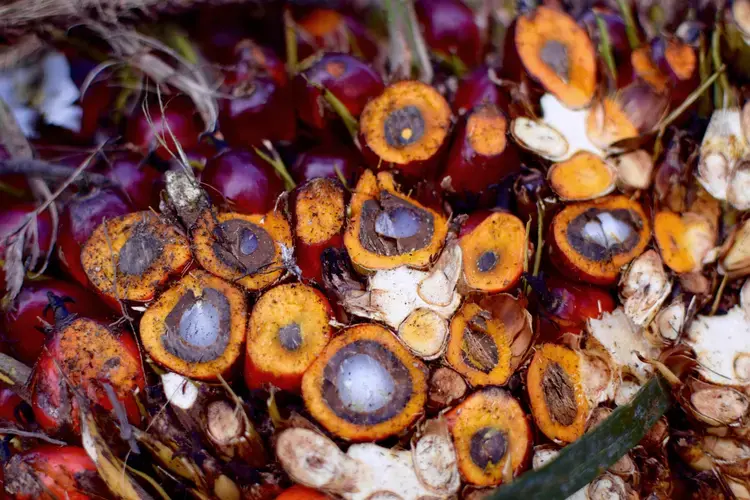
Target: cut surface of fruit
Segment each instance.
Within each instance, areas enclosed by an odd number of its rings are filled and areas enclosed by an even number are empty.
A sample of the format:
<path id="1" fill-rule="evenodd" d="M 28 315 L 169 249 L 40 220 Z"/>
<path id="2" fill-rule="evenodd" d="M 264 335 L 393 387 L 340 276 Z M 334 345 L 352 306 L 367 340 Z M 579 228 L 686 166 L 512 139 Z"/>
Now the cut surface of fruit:
<path id="1" fill-rule="evenodd" d="M 344 242 L 352 262 L 363 270 L 391 269 L 403 265 L 418 268 L 427 267 L 443 246 L 448 229 L 447 222 L 443 215 L 397 192 L 392 173 L 382 172 L 376 176 L 370 171 L 366 171 L 361 177 L 353 194 L 350 206 L 350 217 L 345 236 Z"/>
<path id="2" fill-rule="evenodd" d="M 551 224 L 553 260 L 562 273 L 596 284 L 609 284 L 614 282 L 618 275 L 620 268 L 642 253 L 649 241 L 651 234 L 649 222 L 639 203 L 626 197 L 617 195 L 603 198 L 590 202 L 582 202 L 567 206 L 555 216 Z"/>
<path id="3" fill-rule="evenodd" d="M 285 271 L 284 265 L 285 253 L 291 254 L 293 246 L 291 228 L 285 217 L 279 211 L 273 211 L 266 214 L 247 215 L 238 213 L 226 213 L 216 214 L 208 209 L 202 213 L 192 230 L 192 244 L 194 255 L 202 267 L 211 273 L 224 279 L 238 284 L 250 291 L 260 290 L 269 286 L 279 280 Z"/>
<path id="4" fill-rule="evenodd" d="M 582 382 L 582 366 L 579 353 L 561 345 L 544 344 L 534 353 L 527 375 L 527 388 L 533 417 L 540 430 L 549 438 L 559 443 L 569 443 L 577 439 L 583 434 L 590 410 Z"/>
<path id="5" fill-rule="evenodd" d="M 715 245 L 715 231 L 710 222 L 703 216 L 689 212 L 681 215 L 668 211 L 661 211 L 654 216 L 654 235 L 665 264 L 677 273 L 688 273 L 698 271 L 702 268 L 704 259 L 708 253 Z"/>
<path id="6" fill-rule="evenodd" d="M 460 404 L 446 414 L 447 419 L 457 453 L 460 473 L 466 482 L 482 486 L 490 486 L 509 482 L 527 467 L 530 457 L 532 446 L 531 427 L 520 404 L 506 391 L 496 388 L 488 388 L 471 395 Z"/>
<path id="7" fill-rule="evenodd" d="M 374 441 L 399 433 L 420 416 L 426 401 L 427 379 L 427 368 L 406 350 L 392 333 L 383 327 L 373 324 L 361 324 L 346 329 L 332 340 L 304 374 L 302 382 L 302 392 L 306 406 L 311 415 L 330 432 L 341 438 L 352 441 Z"/>
<path id="8" fill-rule="evenodd" d="M 110 299 L 133 301 L 147 301 L 152 299 L 157 291 L 168 279 L 186 268 L 192 257 L 187 239 L 174 227 L 149 210 L 117 217 L 99 225 L 82 249 L 81 262 L 91 283 L 103 294 Z"/>
<path id="9" fill-rule="evenodd" d="M 451 123 L 451 109 L 445 98 L 432 87 L 418 81 L 403 81 L 388 86 L 382 94 L 367 103 L 360 118 L 360 133 L 363 139 L 361 146 L 376 156 L 375 164 L 385 168 L 391 167 L 415 174 L 424 169 L 429 161 L 435 158 L 446 140 Z"/>
<path id="10" fill-rule="evenodd" d="M 243 294 L 238 288 L 220 278 L 203 271 L 196 270 L 187 274 L 177 283 L 161 295 L 146 311 L 140 321 L 140 330 L 143 346 L 152 359 L 169 370 L 193 378 L 207 380 L 217 380 L 219 376 L 228 375 L 240 357 L 245 338 L 247 308 Z"/>
<path id="11" fill-rule="evenodd" d="M 599 156 L 586 152 L 579 152 L 568 160 L 553 165 L 548 172 L 548 181 L 552 189 L 562 200 L 573 201 L 580 201 L 598 198 L 612 192 L 615 187 L 616 173 L 612 167 Z"/>
<path id="12" fill-rule="evenodd" d="M 299 391 L 303 374 L 324 349 L 331 336 L 330 322 L 332 315 L 330 304 L 323 294 L 314 288 L 303 284 L 294 283 L 279 285 L 264 293 L 254 306 L 250 318 L 248 327 L 245 369 L 245 380 L 250 388 L 259 388 L 266 384 L 292 391 Z"/>
<path id="13" fill-rule="evenodd" d="M 585 107 L 593 98 L 596 86 L 596 53 L 586 31 L 582 28 L 566 13 L 542 6 L 534 10 L 530 15 L 518 17 L 515 32 L 515 44 L 518 55 L 527 72 L 546 89 L 557 96 L 568 107 L 573 109 Z"/>

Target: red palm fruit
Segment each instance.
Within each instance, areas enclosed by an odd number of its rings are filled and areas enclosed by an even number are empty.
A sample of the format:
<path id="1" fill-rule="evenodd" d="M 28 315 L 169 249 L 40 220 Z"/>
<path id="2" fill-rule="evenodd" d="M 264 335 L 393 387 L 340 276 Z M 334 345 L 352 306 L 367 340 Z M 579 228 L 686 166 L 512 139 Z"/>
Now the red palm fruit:
<path id="1" fill-rule="evenodd" d="M 489 75 L 490 68 L 484 65 L 477 68 L 463 77 L 460 81 L 452 102 L 452 108 L 455 114 L 459 114 L 470 110 L 476 106 L 486 103 L 497 105 L 502 110 L 507 110 L 510 104 L 507 95 L 507 90 L 501 88 L 496 83 L 492 81 Z"/>
<path id="2" fill-rule="evenodd" d="M 191 149 L 197 146 L 203 126 L 194 106 L 188 97 L 181 95 L 176 97 L 162 96 L 162 103 L 157 102 L 148 102 L 145 107 L 138 107 L 128 121 L 125 136 L 126 140 L 141 150 L 144 155 L 153 152 L 163 160 L 168 160 L 173 157 L 171 153 L 177 154 L 176 140 L 182 149 Z"/>
<path id="3" fill-rule="evenodd" d="M 353 56 L 339 53 L 327 53 L 309 67 L 295 77 L 292 88 L 295 99 L 295 104 L 299 118 L 306 124 L 316 130 L 323 130 L 340 121 L 339 117 L 325 102 L 321 86 L 329 90 L 348 110 L 355 118 L 359 116 L 369 100 L 383 91 L 385 85 L 379 75 L 372 67 Z"/>
<path id="4" fill-rule="evenodd" d="M 201 180 L 209 195 L 217 205 L 224 205 L 232 211 L 249 214 L 265 213 L 273 209 L 279 195 L 284 190 L 283 183 L 270 165 L 256 154 L 250 151 L 229 149 L 209 160 L 201 175 Z"/>
<path id="5" fill-rule="evenodd" d="M 81 125 L 78 135 L 82 138 L 89 141 L 93 141 L 102 128 L 113 124 L 109 117 L 111 116 L 115 100 L 119 89 L 116 84 L 109 80 L 115 77 L 110 74 L 103 78 L 99 78 L 89 85 L 80 99 L 80 105 L 82 110 Z"/>
<path id="6" fill-rule="evenodd" d="M 145 388 L 145 376 L 142 368 L 138 346 L 129 332 L 114 332 L 103 322 L 94 319 L 69 315 L 63 300 L 53 294 L 48 294 L 49 301 L 56 320 L 54 330 L 33 370 L 31 384 L 34 415 L 39 426 L 48 433 L 59 434 L 80 434 L 80 418 L 78 402 L 71 386 L 107 411 L 114 410 L 113 403 L 108 394 L 108 386 L 123 409 L 130 424 L 140 424 L 141 416 L 137 401 L 138 396 Z"/>
<path id="7" fill-rule="evenodd" d="M 320 51 L 332 51 L 349 53 L 368 61 L 374 60 L 379 52 L 378 43 L 366 27 L 354 18 L 329 9 L 315 9 L 297 21 L 298 35 L 297 41 L 299 58 L 304 59 Z"/>
<path id="8" fill-rule="evenodd" d="M 33 421 L 33 412 L 31 406 L 25 401 L 15 392 L 8 388 L 4 387 L 0 389 L 0 421 L 10 422 L 20 426 L 25 427 Z"/>
<path id="9" fill-rule="evenodd" d="M 100 171 L 122 190 L 136 210 L 145 210 L 151 208 L 159 209 L 160 192 L 163 188 L 163 181 L 161 172 L 146 162 L 142 155 L 131 152 L 119 152 L 108 157 L 102 164 Z"/>
<path id="10" fill-rule="evenodd" d="M 76 446 L 41 445 L 15 455 L 4 465 L 5 490 L 14 500 L 50 500 L 64 498 L 68 500 L 91 500 L 111 497 L 109 490 L 98 474 L 96 466 L 83 448 Z"/>
<path id="11" fill-rule="evenodd" d="M 462 118 L 457 129 L 442 176 L 441 186 L 449 192 L 479 194 L 500 182 L 505 178 L 520 171 L 520 162 L 518 152 L 507 136 L 508 121 L 502 112 L 493 104 L 484 104 L 473 109 Z"/>
<path id="12" fill-rule="evenodd" d="M 68 201 L 60 216 L 60 221 L 58 235 L 58 256 L 63 268 L 82 285 L 88 287 L 89 282 L 86 274 L 81 265 L 80 258 L 81 248 L 94 230 L 104 219 L 108 219 L 129 213 L 133 211 L 131 205 L 118 190 L 110 188 L 94 189 L 86 193 L 79 193 Z"/>
<path id="13" fill-rule="evenodd" d="M 260 76 L 250 79 L 245 79 L 227 87 L 224 91 L 232 97 L 219 100 L 219 121 L 222 134 L 229 144 L 236 147 L 260 146 L 263 140 L 274 142 L 290 142 L 296 137 L 296 123 L 292 96 L 288 86 L 282 86 L 268 76 Z"/>
<path id="14" fill-rule="evenodd" d="M 37 281 L 31 281 L 25 284 L 14 301 L 14 306 L 4 314 L 5 337 L 14 356 L 21 361 L 30 365 L 35 363 L 47 339 L 43 327 L 54 324 L 54 316 L 48 306 L 48 293 L 52 293 L 64 299 L 68 310 L 72 313 L 101 319 L 105 319 L 106 313 L 102 303 L 96 295 L 74 283 L 51 279 L 46 279 Z"/>
<path id="15" fill-rule="evenodd" d="M 6 250 L 9 243 L 18 237 L 18 230 L 33 214 L 37 208 L 36 204 L 32 203 L 20 203 L 0 211 L 0 259 L 5 259 Z M 50 250 L 52 243 L 53 226 L 49 211 L 45 210 L 36 216 L 38 249 L 41 259 Z M 25 244 L 25 252 L 31 251 L 32 242 L 27 238 Z"/>
<path id="16" fill-rule="evenodd" d="M 430 48 L 439 58 L 447 60 L 457 57 L 466 67 L 471 68 L 479 64 L 483 55 L 482 38 L 472 10 L 461 0 L 418 0 L 415 4 L 416 13 L 424 35 L 425 41 Z"/>
<path id="17" fill-rule="evenodd" d="M 290 169 L 290 173 L 297 183 L 302 184 L 314 178 L 344 179 L 348 186 L 354 186 L 362 171 L 362 159 L 356 150 L 347 146 L 331 142 L 327 142 L 316 146 L 298 155 L 295 162 Z"/>
<path id="18" fill-rule="evenodd" d="M 242 39 L 234 46 L 233 55 L 234 53 L 233 64 L 230 70 L 226 72 L 226 76 L 225 83 L 232 84 L 245 80 L 249 80 L 259 75 L 268 76 L 280 86 L 286 86 L 288 79 L 285 64 L 276 54 L 272 49 L 259 45 L 250 39 Z"/>
<path id="19" fill-rule="evenodd" d="M 583 327 L 588 320 L 599 318 L 603 312 L 612 312 L 615 308 L 614 300 L 608 291 L 604 289 L 571 281 L 556 276 L 544 280 L 543 288 L 536 290 L 539 296 L 539 300 L 548 317 L 556 324 L 563 327 Z"/>

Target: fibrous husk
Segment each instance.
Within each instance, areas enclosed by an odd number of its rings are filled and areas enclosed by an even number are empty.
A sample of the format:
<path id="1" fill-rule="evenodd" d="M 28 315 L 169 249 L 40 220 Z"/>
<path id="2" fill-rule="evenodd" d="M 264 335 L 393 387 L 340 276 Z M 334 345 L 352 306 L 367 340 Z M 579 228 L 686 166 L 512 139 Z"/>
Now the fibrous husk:
<path id="1" fill-rule="evenodd" d="M 739 163 L 750 151 L 749 146 L 742 129 L 741 114 L 738 108 L 715 109 L 704 136 L 700 150 L 700 157 L 696 175 L 699 182 L 714 198 L 726 201 L 730 182 Z"/>
<path id="2" fill-rule="evenodd" d="M 350 500 L 366 500 L 376 498 L 399 498 L 405 500 L 417 500 L 425 498 L 446 498 L 456 494 L 460 485 L 458 478 L 457 460 L 453 444 L 449 437 L 440 431 L 440 424 L 436 423 L 434 428 L 430 428 L 413 445 L 414 451 L 390 449 L 369 443 L 352 445 L 344 454 L 334 442 L 323 435 L 307 429 L 295 428 L 285 430 L 278 435 L 276 446 L 277 458 L 290 477 L 299 483 Z"/>
<path id="3" fill-rule="evenodd" d="M 701 377 L 714 384 L 728 386 L 746 386 L 750 380 L 750 282 L 746 282 L 740 294 L 740 304 L 733 307 L 725 314 L 711 316 L 697 315 L 686 330 L 685 344 L 693 349 Z"/>
<path id="4" fill-rule="evenodd" d="M 632 262 L 620 279 L 620 297 L 622 301 L 624 313 L 637 327 L 645 327 L 650 323 L 672 290 L 672 283 L 664 268 L 661 258 L 656 250 L 649 250 Z"/>

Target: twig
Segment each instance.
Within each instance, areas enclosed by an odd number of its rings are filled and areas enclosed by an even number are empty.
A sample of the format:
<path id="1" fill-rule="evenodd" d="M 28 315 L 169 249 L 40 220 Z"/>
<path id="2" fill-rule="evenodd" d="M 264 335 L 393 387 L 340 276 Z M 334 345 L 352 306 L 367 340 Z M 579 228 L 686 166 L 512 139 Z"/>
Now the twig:
<path id="1" fill-rule="evenodd" d="M 536 249 L 534 266 L 532 274 L 535 278 L 538 274 L 540 269 L 541 263 L 542 252 L 544 244 L 543 233 L 543 225 L 545 210 L 544 202 L 541 199 L 537 201 L 538 222 L 537 223 L 537 247 Z"/>
<path id="2" fill-rule="evenodd" d="M 29 403 L 31 399 L 28 387 L 28 383 L 31 376 L 31 368 L 14 358 L 3 353 L 0 353 L 0 381 L 12 387 L 15 392 Z"/>
<path id="3" fill-rule="evenodd" d="M 390 46 L 391 71 L 395 72 L 397 76 L 407 78 L 411 77 L 411 65 L 416 65 L 419 71 L 419 79 L 427 83 L 431 82 L 434 75 L 424 40 L 417 26 L 417 22 L 412 0 L 385 0 Z"/>
<path id="4" fill-rule="evenodd" d="M 36 272 L 32 273 L 32 279 L 35 279 L 42 275 L 47 268 L 49 262 L 57 241 L 59 229 L 59 216 L 56 204 L 52 202 L 49 206 L 49 210 L 52 226 L 52 232 L 50 241 L 43 264 Z M 35 177 L 28 180 L 30 187 L 38 197 L 42 197 L 46 201 L 52 200 L 52 195 L 46 183 L 41 179 Z M 37 266 L 35 262 L 31 267 L 32 269 Z M 38 248 L 38 240 L 37 245 Z"/>
<path id="5" fill-rule="evenodd" d="M 67 443 L 50 437 L 42 433 L 32 432 L 25 431 L 12 428 L 8 428 L 0 427 L 0 434 L 16 435 L 22 437 L 38 439 L 52 444 L 66 447 Z"/>
<path id="6" fill-rule="evenodd" d="M 710 310 L 709 316 L 715 315 L 718 310 L 720 303 L 722 297 L 727 283 L 729 278 L 729 274 L 724 274 L 724 275 L 717 291 L 716 290 L 716 295 L 714 301 Z"/>
<path id="7" fill-rule="evenodd" d="M 626 26 L 626 33 L 631 49 L 637 49 L 640 45 L 640 38 L 638 34 L 634 17 L 631 9 L 630 0 L 617 0 L 618 6 Z"/>
<path id="8" fill-rule="evenodd" d="M 69 178 L 75 170 L 73 168 L 48 162 L 43 160 L 20 158 L 0 160 L 0 175 L 8 175 L 17 174 L 35 176 L 54 181 Z M 82 172 L 77 176 L 81 180 L 92 185 L 105 187 L 114 185 L 107 177 L 101 174 L 90 172 Z"/>
<path id="9" fill-rule="evenodd" d="M 359 128 L 358 120 L 354 117 L 346 106 L 328 89 L 319 83 L 310 81 L 304 74 L 302 76 L 308 84 L 321 91 L 325 100 L 342 120 L 353 140 L 357 143 L 358 139 L 357 139 Z"/>
<path id="10" fill-rule="evenodd" d="M 606 23 L 601 17 L 601 16 L 595 13 L 595 17 L 597 24 L 600 39 L 599 50 L 604 61 L 605 62 L 613 80 L 613 84 L 617 84 L 617 70 L 613 55 L 611 43 Z"/>
<path id="11" fill-rule="evenodd" d="M 117 418 L 120 428 L 120 438 L 129 444 L 131 453 L 140 454 L 140 450 L 133 434 L 133 430 L 131 424 L 129 423 L 127 413 L 118 398 L 111 384 L 105 382 L 103 386 Z"/>
<path id="12" fill-rule="evenodd" d="M 297 34 L 298 29 L 288 8 L 284 12 L 285 47 L 286 51 L 286 66 L 287 72 L 290 76 L 294 76 L 296 74 L 298 67 L 298 57 Z"/>
<path id="13" fill-rule="evenodd" d="M 270 156 L 257 147 L 254 147 L 254 151 L 265 161 L 271 165 L 284 182 L 286 190 L 290 191 L 296 187 L 296 184 L 286 168 L 282 160 L 269 141 L 263 141 L 263 145 L 269 150 Z"/>

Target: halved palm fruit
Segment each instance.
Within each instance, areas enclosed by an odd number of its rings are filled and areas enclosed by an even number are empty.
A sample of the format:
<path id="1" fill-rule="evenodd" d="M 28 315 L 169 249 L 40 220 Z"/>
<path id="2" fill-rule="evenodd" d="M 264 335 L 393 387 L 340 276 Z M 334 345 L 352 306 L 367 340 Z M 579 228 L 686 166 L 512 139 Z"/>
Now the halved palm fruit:
<path id="1" fill-rule="evenodd" d="M 192 230 L 192 244 L 195 257 L 201 266 L 211 273 L 224 279 L 240 285 L 247 290 L 254 291 L 264 289 L 279 280 L 285 273 L 285 253 L 291 255 L 293 244 L 290 225 L 281 212 L 275 210 L 265 214 L 215 213 L 206 209 L 199 218 Z"/>
<path id="2" fill-rule="evenodd" d="M 143 347 L 155 362 L 171 371 L 196 379 L 217 381 L 220 376 L 229 376 L 240 357 L 245 339 L 247 305 L 242 291 L 227 281 L 203 271 L 196 270 L 187 274 L 175 285 L 166 291 L 147 309 L 140 321 L 140 331 Z"/>
<path id="3" fill-rule="evenodd" d="M 560 271 L 569 276 L 595 284 L 611 284 L 616 281 L 621 267 L 628 263 L 644 251 L 651 235 L 648 218 L 638 202 L 624 196 L 616 195 L 589 202 L 584 202 L 568 205 L 553 218 L 550 229 L 551 254 L 554 262 Z"/>
<path id="4" fill-rule="evenodd" d="M 445 415 L 452 435 L 458 458 L 459 471 L 466 482 L 481 486 L 491 486 L 509 482 L 528 466 L 531 455 L 533 438 L 527 416 L 518 402 L 507 392 L 498 388 L 487 388 L 471 395 Z"/>
<path id="5" fill-rule="evenodd" d="M 435 166 L 446 141 L 451 124 L 451 108 L 443 96 L 432 86 L 416 81 L 403 81 L 389 85 L 381 95 L 369 101 L 360 116 L 360 133 L 362 150 L 372 167 L 401 170 L 406 175 L 417 176 L 423 174 Z"/>
<path id="6" fill-rule="evenodd" d="M 374 324 L 360 324 L 346 329 L 333 339 L 305 373 L 302 380 L 302 394 L 307 408 L 311 415 L 331 433 L 341 438 L 352 441 L 372 441 L 379 440 L 403 431 L 422 414 L 427 396 L 427 370 L 423 363 L 411 354 L 387 328 Z"/>
<path id="7" fill-rule="evenodd" d="M 613 167 L 599 156 L 588 152 L 579 152 L 570 159 L 553 165 L 548 172 L 548 181 L 552 190 L 564 201 L 583 201 L 602 197 L 612 192 L 616 184 L 616 173 Z"/>
<path id="8" fill-rule="evenodd" d="M 522 221 L 513 215 L 502 212 L 493 212 L 485 218 L 472 230 L 460 238 L 459 242 L 462 252 L 464 285 L 471 290 L 492 293 L 508 290 L 516 284 L 523 270 L 525 252 L 526 230 Z"/>
<path id="9" fill-rule="evenodd" d="M 696 213 L 688 212 L 681 215 L 670 211 L 660 211 L 654 218 L 654 235 L 664 262 L 669 268 L 678 273 L 688 273 L 698 271 L 703 267 L 703 260 L 715 245 L 716 231 L 710 222 L 704 217 Z"/>
<path id="10" fill-rule="evenodd" d="M 280 285 L 265 292 L 256 303 L 252 311 L 248 327 L 245 369 L 245 382 L 251 389 L 260 388 L 266 383 L 290 391 L 299 391 L 303 374 L 323 350 L 330 340 L 332 311 L 330 304 L 324 295 L 313 287 L 298 283 Z"/>
<path id="11" fill-rule="evenodd" d="M 525 70 L 548 91 L 560 99 L 567 107 L 574 109 L 586 107 L 593 98 L 596 88 L 597 69 L 596 64 L 596 52 L 585 30 L 576 23 L 574 19 L 565 13 L 548 7 L 540 6 L 528 15 L 519 16 L 516 21 L 515 32 L 515 49 Z"/>
<path id="12" fill-rule="evenodd" d="M 527 388 L 533 417 L 540 430 L 550 439 L 559 443 L 570 443 L 583 435 L 590 410 L 582 378 L 582 362 L 579 353 L 565 346 L 552 344 L 544 344 L 536 350 L 527 373 Z"/>
<path id="13" fill-rule="evenodd" d="M 99 292 L 109 299 L 143 302 L 153 299 L 158 289 L 172 277 L 184 270 L 192 260 L 190 249 L 187 239 L 173 226 L 162 219 L 151 211 L 142 211 L 110 219 L 98 226 L 84 245 L 81 254 L 81 263 L 89 279 Z"/>
<path id="14" fill-rule="evenodd" d="M 442 248 L 446 238 L 448 225 L 443 215 L 399 193 L 395 185 L 392 173 L 382 172 L 376 176 L 370 170 L 363 172 L 352 196 L 350 207 L 350 218 L 344 238 L 344 244 L 354 265 L 365 272 L 393 268 L 404 265 L 416 268 L 427 268 Z"/>

